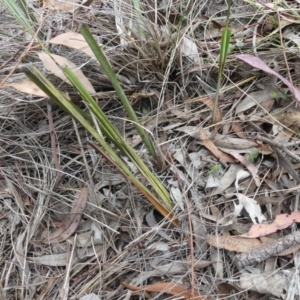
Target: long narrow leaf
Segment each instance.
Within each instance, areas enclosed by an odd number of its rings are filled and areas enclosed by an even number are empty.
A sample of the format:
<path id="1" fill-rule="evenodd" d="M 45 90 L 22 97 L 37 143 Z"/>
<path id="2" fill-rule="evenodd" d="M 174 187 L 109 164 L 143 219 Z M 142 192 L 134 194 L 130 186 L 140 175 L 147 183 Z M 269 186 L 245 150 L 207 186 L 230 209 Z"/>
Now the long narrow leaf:
<path id="1" fill-rule="evenodd" d="M 134 123 L 134 125 L 138 133 L 141 137 L 143 142 L 147 148 L 151 156 L 156 159 L 157 158 L 155 150 L 151 141 L 142 126 L 139 125 L 139 122 L 137 117 L 120 84 L 115 73 L 114 72 L 110 64 L 101 48 L 100 48 L 90 32 L 86 26 L 82 26 L 81 32 L 94 54 L 98 61 L 101 65 L 104 71 L 111 82 L 119 97 L 122 104 L 126 110 L 129 117 Z"/>
<path id="2" fill-rule="evenodd" d="M 30 67 L 24 67 L 21 69 L 31 81 L 32 81 L 51 98 L 52 101 L 59 106 L 67 113 L 69 113 L 68 107 L 62 104 L 66 101 L 68 101 L 70 106 L 72 106 L 73 109 L 78 111 L 91 125 L 92 123 L 92 118 L 85 113 L 81 110 L 75 105 L 71 102 L 60 92 L 53 86 L 51 82 L 47 80 L 44 76 L 37 68 L 33 66 L 28 66 Z"/>
<path id="3" fill-rule="evenodd" d="M 229 47 L 231 36 L 231 30 L 227 27 L 229 27 L 229 21 L 231 4 L 231 0 L 229 0 L 228 3 L 227 17 L 226 22 L 226 26 L 224 30 L 222 32 L 221 43 L 219 61 L 218 79 L 216 92 L 213 110 L 212 113 L 212 124 L 216 124 L 216 117 L 217 107 L 219 102 L 219 98 L 221 87 L 221 83 L 224 69 L 229 49 Z"/>
<path id="4" fill-rule="evenodd" d="M 70 101 L 53 86 L 51 82 L 34 66 L 23 68 L 23 72 L 32 80 L 57 104 L 62 108 L 78 122 L 101 144 L 103 148 L 118 168 L 122 170 L 122 172 L 147 198 L 156 208 L 166 217 L 173 220 L 171 215 L 172 207 L 169 194 L 164 187 L 159 181 L 151 172 L 139 157 L 131 147 L 132 153 L 129 146 L 128 148 L 124 147 L 128 156 L 134 161 L 139 163 L 137 165 L 144 176 L 151 180 L 149 180 L 159 196 L 163 200 L 160 200 L 132 174 L 128 167 L 116 152 L 111 148 L 100 134 L 96 131 L 92 125 L 92 119 Z M 80 83 L 76 82 L 81 90 L 82 95 L 89 95 L 82 84 L 80 87 Z M 70 81 L 77 77 L 73 74 L 70 68 L 68 71 L 74 75 L 69 77 Z M 124 145 L 127 144 L 123 140 Z M 92 97 L 90 97 L 93 101 Z M 169 202 L 165 200 L 169 200 Z"/>
<path id="5" fill-rule="evenodd" d="M 124 153 L 136 166 L 143 175 L 149 181 L 153 188 L 162 200 L 164 206 L 170 211 L 172 210 L 173 206 L 169 193 L 166 189 L 158 179 L 149 169 L 133 148 L 126 142 L 116 128 L 113 126 L 104 113 L 91 96 L 84 86 L 78 79 L 74 73 L 70 68 L 66 67 L 64 70 L 65 74 L 70 81 L 79 92 L 84 100 L 88 103 L 91 110 L 99 121 L 99 125 L 104 134 L 114 143 L 116 147 Z"/>
<path id="6" fill-rule="evenodd" d="M 161 214 L 171 221 L 177 228 L 178 226 L 178 222 L 168 210 L 166 210 L 164 206 L 160 204 L 157 200 L 152 194 L 148 192 L 150 191 L 146 189 L 139 185 L 136 185 L 134 181 L 130 178 L 127 175 L 118 164 L 111 159 L 100 147 L 94 144 L 90 143 L 89 143 L 95 150 L 101 154 L 108 160 L 115 165 L 116 168 L 127 178 L 133 183 L 136 187 L 148 200 Z"/>
<path id="7" fill-rule="evenodd" d="M 28 5 L 27 1 L 25 0 L 0 0 L 0 4 L 1 2 L 5 7 L 16 20 L 32 37 L 35 36 L 36 30 L 37 32 L 39 22 L 37 20 L 32 10 Z M 43 34 L 39 32 L 38 37 L 42 40 L 43 38 Z"/>

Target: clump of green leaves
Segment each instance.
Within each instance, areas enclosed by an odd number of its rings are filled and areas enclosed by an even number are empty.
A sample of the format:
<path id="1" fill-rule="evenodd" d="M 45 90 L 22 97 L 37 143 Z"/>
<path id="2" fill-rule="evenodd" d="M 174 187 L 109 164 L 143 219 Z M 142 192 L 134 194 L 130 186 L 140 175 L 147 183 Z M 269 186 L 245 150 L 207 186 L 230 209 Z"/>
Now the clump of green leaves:
<path id="1" fill-rule="evenodd" d="M 222 171 L 222 167 L 221 164 L 217 163 L 218 164 L 211 164 L 209 165 L 209 169 L 208 174 L 214 177 L 215 177 Z"/>
<path id="2" fill-rule="evenodd" d="M 274 91 L 273 90 L 270 94 L 271 97 L 273 98 L 277 98 L 278 96 L 276 92 Z"/>
<path id="3" fill-rule="evenodd" d="M 250 163 L 254 163 L 257 158 L 258 158 L 259 154 L 258 150 L 257 148 L 253 148 L 250 153 L 245 156 L 246 162 L 250 164 Z"/>

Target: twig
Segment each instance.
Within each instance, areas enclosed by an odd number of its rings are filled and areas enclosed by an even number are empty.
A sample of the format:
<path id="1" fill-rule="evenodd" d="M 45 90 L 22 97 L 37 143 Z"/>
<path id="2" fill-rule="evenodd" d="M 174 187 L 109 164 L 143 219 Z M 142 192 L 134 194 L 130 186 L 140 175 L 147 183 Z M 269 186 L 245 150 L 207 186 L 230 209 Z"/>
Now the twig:
<path id="1" fill-rule="evenodd" d="M 292 77 L 291 75 L 289 66 L 285 51 L 283 50 L 282 52 L 286 66 L 287 70 L 288 77 L 291 84 L 292 89 L 292 93 L 294 97 L 295 100 L 296 98 L 295 93 L 295 89 L 293 83 Z M 279 26 L 278 27 L 279 31 L 280 43 L 283 49 L 284 49 L 284 45 L 282 31 L 282 26 L 281 21 L 280 14 L 278 10 L 278 9 L 276 10 L 278 21 Z M 298 104 L 298 103 L 296 100 L 296 108 Z"/>
<path id="2" fill-rule="evenodd" d="M 285 145 L 281 144 L 270 139 L 259 135 L 258 136 L 257 134 L 256 139 L 264 142 L 268 144 L 278 148 L 285 152 L 286 154 L 295 160 L 298 160 L 296 161 L 300 162 L 300 157 L 288 149 L 287 149 Z"/>
<path id="3" fill-rule="evenodd" d="M 271 145 L 271 146 L 273 150 L 276 155 L 277 164 L 278 166 L 282 165 L 296 181 L 298 183 L 300 183 L 300 180 L 298 175 L 293 168 L 290 162 L 286 159 L 278 148 L 272 144 Z M 258 132 L 260 132 L 264 137 L 268 138 L 268 135 L 258 126 L 254 123 L 249 121 L 250 122 L 247 122 L 248 125 Z"/>
<path id="4" fill-rule="evenodd" d="M 293 234 L 290 234 L 286 236 L 270 242 L 263 245 L 263 246 L 255 248 L 247 252 L 236 255 L 235 259 L 237 266 L 241 268 L 248 265 L 261 262 L 272 256 L 277 254 L 286 249 L 287 249 L 293 245 L 300 243 L 300 231 L 298 231 Z"/>
<path id="5" fill-rule="evenodd" d="M 296 140 L 298 141 L 288 142 L 290 143 L 285 143 L 285 147 L 292 147 L 299 146 L 300 144 L 300 140 Z"/>
<path id="6" fill-rule="evenodd" d="M 27 54 L 30 50 L 33 44 L 41 29 L 44 23 L 44 21 L 42 21 L 37 31 L 33 37 L 25 50 L 19 58 L 16 64 L 15 65 L 9 73 L 2 81 L 0 84 L 0 88 L 2 88 L 5 83 L 15 71 L 18 67 L 22 61 L 23 59 Z"/>
<path id="7" fill-rule="evenodd" d="M 256 56 L 258 57 L 256 46 L 256 41 L 258 28 L 259 26 L 262 22 L 263 21 L 267 14 L 263 14 L 258 21 L 254 29 L 252 43 L 253 47 L 253 51 Z"/>

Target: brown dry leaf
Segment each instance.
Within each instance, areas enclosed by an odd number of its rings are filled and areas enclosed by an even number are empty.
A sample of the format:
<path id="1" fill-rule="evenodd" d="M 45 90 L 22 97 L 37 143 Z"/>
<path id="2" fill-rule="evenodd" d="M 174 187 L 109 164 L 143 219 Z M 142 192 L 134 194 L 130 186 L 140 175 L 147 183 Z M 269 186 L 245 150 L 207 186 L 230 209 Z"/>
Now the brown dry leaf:
<path id="1" fill-rule="evenodd" d="M 272 92 L 279 93 L 279 92 L 276 88 L 271 86 L 267 86 L 266 89 L 253 92 L 249 93 L 238 105 L 236 108 L 236 114 L 240 114 L 254 107 L 257 107 L 258 104 L 262 105 L 261 106 L 271 99 L 271 95 L 270 95 Z M 273 106 L 271 105 L 275 102 L 272 99 L 272 104 L 268 103 L 268 106 Z"/>
<path id="2" fill-rule="evenodd" d="M 233 292 L 240 293 L 242 292 L 236 287 L 228 283 L 223 282 L 223 283 L 218 284 L 218 299 L 229 299 L 232 294 L 233 296 Z M 245 299 L 247 298 L 245 297 L 244 297 Z"/>
<path id="3" fill-rule="evenodd" d="M 214 135 L 214 132 L 213 135 L 213 142 L 215 146 L 222 148 L 237 150 L 242 150 L 242 153 L 243 152 L 248 152 L 243 150 L 248 150 L 257 147 L 257 143 L 254 142 L 247 139 L 234 138 L 219 134 L 218 133 Z M 199 132 L 199 126 L 186 126 L 177 128 L 175 130 L 186 133 L 194 138 L 202 141 Z M 202 129 L 206 132 L 206 136 L 210 135 L 209 134 L 209 132 L 210 131 Z M 209 139 L 208 137 L 206 138 Z"/>
<path id="4" fill-rule="evenodd" d="M 284 256 L 296 253 L 296 250 L 297 252 L 300 248 L 300 244 L 295 244 L 297 245 L 294 245 L 285 250 L 284 250 L 277 254 L 277 256 Z"/>
<path id="5" fill-rule="evenodd" d="M 247 140 L 247 138 L 243 132 L 243 128 L 241 124 L 243 123 L 236 121 L 235 121 L 231 123 L 231 128 L 234 133 L 240 138 L 246 140 Z"/>
<path id="6" fill-rule="evenodd" d="M 246 150 L 252 149 L 258 146 L 257 145 L 255 142 L 254 142 L 247 139 L 234 138 L 229 136 L 217 134 L 216 135 L 214 139 L 214 143 L 217 147 L 222 148 L 231 149 L 237 151 L 246 152 L 248 152 L 243 150 Z"/>
<path id="7" fill-rule="evenodd" d="M 92 58 L 94 58 L 94 55 L 84 38 L 81 34 L 74 32 L 68 32 L 59 35 L 49 40 L 49 43 L 64 45 L 71 48 L 79 50 L 83 52 Z"/>
<path id="8" fill-rule="evenodd" d="M 61 11 L 68 12 L 72 12 L 82 6 L 88 6 L 94 1 L 92 0 L 81 1 L 79 0 L 43 0 L 43 7 L 48 9 Z"/>
<path id="9" fill-rule="evenodd" d="M 206 106 L 212 110 L 213 110 L 214 104 L 214 99 L 210 97 L 207 98 L 199 97 L 198 101 L 206 105 Z M 218 105 L 217 107 L 216 114 L 216 123 L 218 124 L 222 122 L 222 115 L 221 106 Z"/>
<path id="10" fill-rule="evenodd" d="M 274 118 L 281 123 L 286 126 L 289 127 L 293 125 L 295 125 L 300 126 L 300 111 L 296 110 L 295 110 L 291 112 L 286 112 L 281 114 L 278 116 L 273 116 L 273 118 Z"/>
<path id="11" fill-rule="evenodd" d="M 295 222 L 300 223 L 300 212 L 293 212 L 290 214 L 283 214 L 277 215 L 273 223 L 269 224 L 255 224 L 251 227 L 250 231 L 246 234 L 242 235 L 242 237 L 253 238 L 255 238 L 268 235 L 269 234 L 276 232 L 277 230 L 281 230 L 286 228 L 290 226 Z"/>
<path id="12" fill-rule="evenodd" d="M 294 132 L 298 130 L 298 126 L 296 125 L 291 125 L 289 129 L 285 128 L 278 133 L 273 140 L 275 142 L 280 143 L 289 142 L 292 137 L 293 137 L 294 133 Z M 297 140 L 297 137 L 296 138 Z"/>
<path id="13" fill-rule="evenodd" d="M 263 143 L 263 142 L 257 140 L 256 142 L 257 142 L 259 149 L 259 153 L 266 155 L 272 154 L 274 152 L 271 146 Z"/>
<path id="14" fill-rule="evenodd" d="M 261 246 L 263 243 L 257 239 L 254 240 L 243 237 L 235 236 L 225 236 L 207 235 L 206 238 L 207 243 L 212 246 L 217 248 L 224 249 L 231 251 L 242 252 L 246 252 L 257 247 Z"/>
<path id="15" fill-rule="evenodd" d="M 89 93 L 93 94 L 96 92 L 88 79 L 83 73 L 75 64 L 64 57 L 58 55 L 52 54 L 51 55 L 51 56 L 46 53 L 40 52 L 38 55 L 47 71 L 52 72 L 53 74 L 61 79 L 70 85 L 72 85 L 71 83 L 61 69 L 67 66 L 74 72 L 76 76 L 88 91 Z"/>
<path id="16" fill-rule="evenodd" d="M 49 9 L 63 11 L 67 12 L 72 11 L 73 11 L 78 8 L 78 1 L 76 0 L 43 0 L 43 7 Z"/>
<path id="17" fill-rule="evenodd" d="M 45 255 L 38 257 L 27 257 L 28 261 L 43 265 L 50 266 L 57 266 L 55 267 L 62 266 L 67 266 L 69 262 L 70 257 L 70 253 L 58 253 L 60 254 Z"/>
<path id="18" fill-rule="evenodd" d="M 275 273 L 274 271 L 270 272 L 261 274 L 257 273 L 249 274 L 251 273 L 242 273 L 240 279 L 240 285 L 241 289 L 259 292 L 259 293 L 277 296 L 280 299 L 289 285 L 288 275 L 285 271 L 281 271 L 277 270 Z M 291 275 L 294 272 L 290 271 Z"/>
<path id="19" fill-rule="evenodd" d="M 232 182 L 233 184 L 236 179 L 236 176 L 239 171 L 242 170 L 243 170 L 243 166 L 240 164 L 231 164 L 229 168 L 223 175 L 219 184 L 219 185 L 216 189 L 215 188 L 211 194 L 211 196 L 215 195 L 220 194 L 226 189 L 231 186 Z"/>
<path id="20" fill-rule="evenodd" d="M 71 210 L 67 217 L 67 218 L 64 223 L 60 228 L 53 232 L 46 238 L 41 242 L 45 243 L 56 243 L 64 241 L 72 235 L 76 230 L 79 224 L 81 217 L 86 205 L 88 196 L 88 192 L 87 188 L 83 188 L 80 193 L 78 197 L 75 201 Z"/>
<path id="21" fill-rule="evenodd" d="M 190 118 L 190 115 L 184 112 L 179 109 L 178 110 L 171 99 L 167 101 L 166 100 L 166 105 L 168 109 L 169 113 L 170 112 L 178 118 L 176 119 L 181 119 L 186 120 Z"/>
<path id="22" fill-rule="evenodd" d="M 161 292 L 165 293 L 182 297 L 184 299 L 204 300 L 208 300 L 209 299 L 205 296 L 201 295 L 198 291 L 195 290 L 193 291 L 180 284 L 175 283 L 171 282 L 159 282 L 154 284 L 148 285 L 142 288 L 122 282 L 120 283 L 126 288 L 133 291 L 137 291 L 142 290 L 148 292 Z"/>
<path id="23" fill-rule="evenodd" d="M 24 80 L 24 81 L 16 83 L 7 84 L 3 87 L 12 87 L 21 92 L 26 93 L 30 95 L 47 98 L 48 97 L 36 84 L 29 80 Z M 70 97 L 66 94 L 62 92 L 61 92 L 69 101 L 70 99 Z"/>
<path id="24" fill-rule="evenodd" d="M 45 97 L 45 98 L 48 97 L 36 84 L 29 80 L 24 80 L 24 81 L 16 83 L 7 84 L 3 87 L 12 87 L 21 92 L 23 92 L 34 96 Z"/>
<path id="25" fill-rule="evenodd" d="M 291 83 L 286 79 L 278 73 L 270 68 L 268 65 L 259 58 L 255 56 L 247 54 L 240 54 L 235 56 L 240 59 L 254 67 L 264 71 L 275 76 L 279 79 L 285 84 L 286 84 L 297 101 L 300 102 L 300 91 Z"/>
<path id="26" fill-rule="evenodd" d="M 220 159 L 225 162 L 231 163 L 235 163 L 235 159 L 229 155 L 219 150 L 215 145 L 209 138 L 206 133 L 205 129 L 201 126 L 199 128 L 199 133 L 201 142 L 205 148 L 206 147 L 209 151 L 211 151 L 214 156 L 218 159 Z"/>

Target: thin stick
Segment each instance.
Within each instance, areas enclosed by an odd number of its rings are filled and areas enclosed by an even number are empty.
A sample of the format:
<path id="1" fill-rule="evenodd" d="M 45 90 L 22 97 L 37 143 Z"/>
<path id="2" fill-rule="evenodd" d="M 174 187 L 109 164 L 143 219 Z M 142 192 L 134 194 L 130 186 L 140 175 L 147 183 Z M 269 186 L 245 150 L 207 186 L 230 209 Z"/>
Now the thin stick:
<path id="1" fill-rule="evenodd" d="M 278 148 L 285 152 L 286 154 L 295 160 L 299 162 L 300 162 L 300 158 L 299 156 L 295 154 L 284 146 L 284 145 L 274 141 L 268 138 L 258 135 L 257 134 L 256 139 L 264 142 L 268 144 Z"/>
<path id="2" fill-rule="evenodd" d="M 17 62 L 10 72 L 9 73 L 2 81 L 0 84 L 0 88 L 2 88 L 5 83 L 15 71 L 18 67 L 20 63 L 21 63 L 23 59 L 27 54 L 31 48 L 42 27 L 44 24 L 44 20 L 43 20 L 40 25 L 37 31 L 31 40 L 29 44 L 26 48 L 24 52 L 22 53 Z"/>

